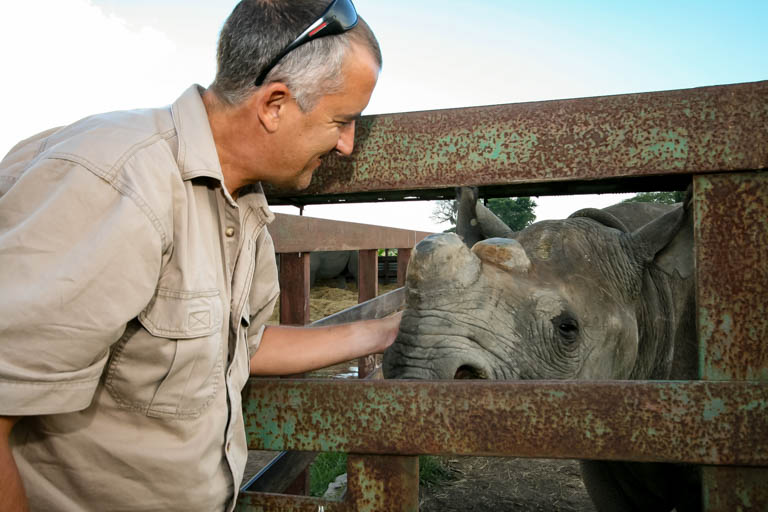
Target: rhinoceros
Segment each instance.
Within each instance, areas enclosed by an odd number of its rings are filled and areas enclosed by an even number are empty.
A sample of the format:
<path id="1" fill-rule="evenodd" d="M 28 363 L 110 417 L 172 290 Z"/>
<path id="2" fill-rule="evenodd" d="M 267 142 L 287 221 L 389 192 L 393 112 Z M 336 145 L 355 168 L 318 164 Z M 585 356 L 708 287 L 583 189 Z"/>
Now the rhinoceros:
<path id="1" fill-rule="evenodd" d="M 317 279 L 336 279 L 338 288 L 345 288 L 346 284 L 346 279 L 344 274 L 348 272 L 356 279 L 358 274 L 358 251 L 347 250 L 345 251 L 326 251 L 312 252 L 310 255 L 310 286 L 314 286 Z"/>
<path id="2" fill-rule="evenodd" d="M 437 234 L 426 238 L 414 248 L 407 274 L 407 303 L 397 339 L 384 356 L 384 373 L 387 378 L 430 379 L 478 378 L 485 379 L 698 379 L 694 308 L 692 219 L 688 200 L 681 204 L 622 203 L 603 209 L 581 209 L 565 220 L 540 221 L 515 234 L 478 202 L 475 189 L 462 189 L 460 194 L 457 234 Z M 589 495 L 599 511 L 676 511 L 699 510 L 701 501 L 698 468 L 688 465 L 599 461 L 581 461 L 582 476 Z"/>

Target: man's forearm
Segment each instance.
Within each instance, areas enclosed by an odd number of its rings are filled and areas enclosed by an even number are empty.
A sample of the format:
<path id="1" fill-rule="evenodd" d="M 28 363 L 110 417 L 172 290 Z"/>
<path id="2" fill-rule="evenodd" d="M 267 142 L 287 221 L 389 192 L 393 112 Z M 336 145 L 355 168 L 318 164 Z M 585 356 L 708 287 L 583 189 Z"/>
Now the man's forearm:
<path id="1" fill-rule="evenodd" d="M 310 328 L 306 327 L 271 326 L 266 328 L 258 349 L 249 362 L 251 375 L 290 375 L 322 368 L 370 354 L 384 351 L 395 339 L 400 321 L 400 313 L 380 320 L 371 320 L 335 326 Z"/>
<path id="2" fill-rule="evenodd" d="M 28 503 L 19 473 L 12 455 L 9 443 L 9 436 L 14 424 L 18 421 L 19 417 L 0 417 L 0 510 L 11 512 L 24 512 L 28 511 Z"/>

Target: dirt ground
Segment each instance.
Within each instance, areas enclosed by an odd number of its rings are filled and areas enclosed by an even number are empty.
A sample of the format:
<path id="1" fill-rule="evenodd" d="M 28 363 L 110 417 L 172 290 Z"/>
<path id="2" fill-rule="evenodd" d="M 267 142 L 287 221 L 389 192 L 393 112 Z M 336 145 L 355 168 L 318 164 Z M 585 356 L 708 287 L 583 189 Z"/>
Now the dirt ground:
<path id="1" fill-rule="evenodd" d="M 421 486 L 420 491 L 420 512 L 492 512 L 509 511 L 532 512 L 591 512 L 595 510 L 581 481 L 578 461 L 561 460 L 486 457 L 454 457 L 443 461 L 451 470 L 456 479 L 437 486 Z"/>
<path id="2" fill-rule="evenodd" d="M 532 512 L 594 512 L 593 507 L 581 480 L 578 462 L 570 460 L 558 460 L 488 457 L 452 457 L 441 459 L 451 472 L 452 480 L 436 486 L 421 486 L 420 491 L 420 512 L 494 512 L 509 511 Z M 348 283 L 346 290 L 320 284 L 311 290 L 310 306 L 312 322 L 358 303 L 355 283 Z M 388 284 L 379 286 L 379 294 L 393 290 L 397 285 Z M 340 365 L 340 371 L 347 371 L 350 365 Z M 277 324 L 277 315 L 272 320 Z"/>

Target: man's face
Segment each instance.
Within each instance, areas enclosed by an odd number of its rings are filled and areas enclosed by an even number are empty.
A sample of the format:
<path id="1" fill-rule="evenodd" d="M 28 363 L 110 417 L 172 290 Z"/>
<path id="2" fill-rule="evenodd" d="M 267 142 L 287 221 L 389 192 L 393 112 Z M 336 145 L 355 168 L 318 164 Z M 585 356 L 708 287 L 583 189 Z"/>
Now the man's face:
<path id="1" fill-rule="evenodd" d="M 295 102 L 290 103 L 287 129 L 283 133 L 280 155 L 281 167 L 285 170 L 282 174 L 280 182 L 275 184 L 282 188 L 303 189 L 309 185 L 313 172 L 321 163 L 323 157 L 335 150 L 345 156 L 352 153 L 354 142 L 355 121 L 368 103 L 377 80 L 379 71 L 376 62 L 366 50 L 353 46 L 346 56 L 342 67 L 343 87 L 340 92 L 322 97 L 310 112 L 303 113 Z"/>

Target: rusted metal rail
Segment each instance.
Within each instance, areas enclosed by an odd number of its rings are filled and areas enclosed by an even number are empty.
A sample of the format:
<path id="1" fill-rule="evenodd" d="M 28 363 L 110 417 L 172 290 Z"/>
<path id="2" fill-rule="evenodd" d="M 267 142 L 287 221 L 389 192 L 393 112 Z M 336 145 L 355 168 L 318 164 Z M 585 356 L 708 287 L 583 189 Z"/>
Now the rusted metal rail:
<path id="1" fill-rule="evenodd" d="M 768 498 L 768 258 L 768 81 L 679 91 L 367 117 L 360 124 L 356 150 L 351 160 L 331 160 L 306 194 L 281 198 L 287 202 L 304 203 L 439 196 L 458 184 L 482 186 L 485 196 L 659 190 L 693 183 L 697 305 L 696 312 L 702 382 L 419 382 L 348 383 L 261 381 L 249 391 L 247 415 L 250 446 L 274 449 L 341 450 L 379 455 L 350 458 L 350 493 L 344 503 L 269 495 L 243 495 L 240 510 L 417 510 L 418 480 L 403 478 L 413 472 L 417 453 L 451 453 L 656 461 L 685 461 L 703 465 L 704 511 L 766 510 Z"/>
<path id="2" fill-rule="evenodd" d="M 355 150 L 351 158 L 329 158 L 316 173 L 310 188 L 297 195 L 269 191 L 271 204 L 297 204 L 412 199 L 453 198 L 455 186 L 479 186 L 484 197 L 567 194 L 674 189 L 684 189 L 690 174 L 768 169 L 768 81 L 660 92 L 368 116 L 364 116 L 357 125 Z"/>
<path id="3" fill-rule="evenodd" d="M 491 455 L 554 458 L 672 462 L 750 466 L 768 466 L 768 383 L 749 382 L 573 381 L 470 381 L 429 382 L 384 380 L 360 382 L 337 380 L 282 381 L 277 379 L 259 381 L 249 387 L 245 416 L 252 449 L 271 450 L 336 451 L 383 455 L 392 454 L 413 455 L 422 454 Z"/>
<path id="4" fill-rule="evenodd" d="M 700 377 L 709 381 L 752 380 L 768 381 L 768 172 L 730 174 L 702 175 L 694 177 L 694 233 L 696 253 L 698 328 L 700 348 Z M 706 467 L 702 468 L 704 500 L 707 511 L 768 510 L 768 463 L 761 470 L 729 467 Z M 740 404 L 741 409 L 754 406 L 754 402 L 747 401 Z M 768 429 L 762 429 L 761 435 L 768 439 Z M 763 147 L 768 149 L 768 135 L 763 141 Z"/>

